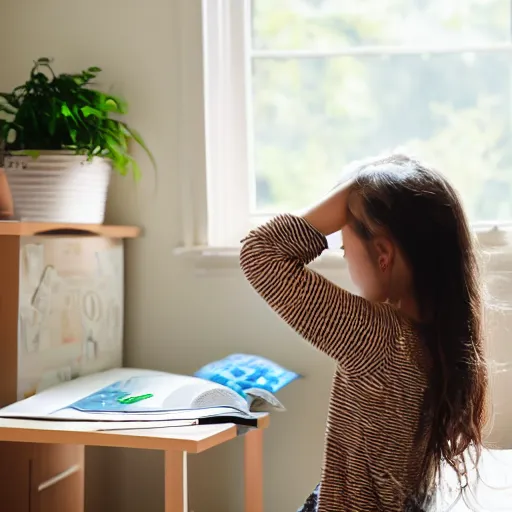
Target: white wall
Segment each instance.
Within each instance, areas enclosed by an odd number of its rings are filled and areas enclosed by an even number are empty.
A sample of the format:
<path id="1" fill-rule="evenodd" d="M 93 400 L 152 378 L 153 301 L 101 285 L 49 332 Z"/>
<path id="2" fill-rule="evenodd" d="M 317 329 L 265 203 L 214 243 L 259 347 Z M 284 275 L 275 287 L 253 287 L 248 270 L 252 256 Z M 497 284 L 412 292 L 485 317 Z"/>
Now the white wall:
<path id="1" fill-rule="evenodd" d="M 274 417 L 266 438 L 265 457 L 266 511 L 294 511 L 319 478 L 323 432 L 332 368 L 331 363 L 300 340 L 274 317 L 248 287 L 239 274 L 197 277 L 190 261 L 173 257 L 172 251 L 181 241 L 178 174 L 181 150 L 186 145 L 196 145 L 202 150 L 202 127 L 197 125 L 197 138 L 183 139 L 179 124 L 179 111 L 184 104 L 194 108 L 197 100 L 192 91 L 180 91 L 180 65 L 178 0 L 120 0 L 80 2 L 76 0 L 0 0 L 0 90 L 11 88 L 25 78 L 32 60 L 41 56 L 55 57 L 57 71 L 73 71 L 92 65 L 104 68 L 103 81 L 130 101 L 131 111 L 129 119 L 143 134 L 156 156 L 159 168 L 156 181 L 149 167 L 142 183 L 136 187 L 128 180 L 115 180 L 109 214 L 111 221 L 138 224 L 144 227 L 144 237 L 127 245 L 126 363 L 134 366 L 190 373 L 206 362 L 235 351 L 246 351 L 265 355 L 305 375 L 305 379 L 284 390 L 280 397 L 290 411 Z M 89 450 L 87 506 L 89 511 L 150 512 L 163 510 L 163 460 L 160 454 L 120 450 Z M 242 511 L 241 442 L 236 442 L 191 459 L 191 507 L 196 512 L 238 512 Z M 512 346 L 509 342 L 510 312 L 493 315 L 495 355 L 502 361 L 512 359 Z M 508 428 L 512 421 L 512 406 L 506 408 L 499 403 L 496 439 L 512 445 L 512 434 Z M 200 40 L 199 0 L 187 0 L 197 11 L 197 19 L 190 36 L 197 44 L 190 49 L 190 59 L 197 63 L 198 83 L 200 89 L 200 60 L 196 59 Z M 507 377 L 501 376 L 497 386 L 498 401 L 506 401 Z M 506 301 L 512 298 L 511 280 L 506 278 L 498 288 Z"/>

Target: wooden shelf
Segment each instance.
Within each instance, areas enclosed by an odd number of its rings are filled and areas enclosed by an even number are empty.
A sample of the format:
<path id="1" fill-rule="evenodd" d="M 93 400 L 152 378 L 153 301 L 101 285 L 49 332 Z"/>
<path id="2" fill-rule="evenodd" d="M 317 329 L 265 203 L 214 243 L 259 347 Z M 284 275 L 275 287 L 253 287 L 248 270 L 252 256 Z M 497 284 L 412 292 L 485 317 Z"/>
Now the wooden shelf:
<path id="1" fill-rule="evenodd" d="M 78 224 L 35 222 L 0 221 L 0 236 L 10 235 L 15 236 L 71 235 L 80 236 L 101 236 L 111 238 L 137 238 L 140 234 L 140 228 L 135 226 L 120 226 L 89 224 Z"/>

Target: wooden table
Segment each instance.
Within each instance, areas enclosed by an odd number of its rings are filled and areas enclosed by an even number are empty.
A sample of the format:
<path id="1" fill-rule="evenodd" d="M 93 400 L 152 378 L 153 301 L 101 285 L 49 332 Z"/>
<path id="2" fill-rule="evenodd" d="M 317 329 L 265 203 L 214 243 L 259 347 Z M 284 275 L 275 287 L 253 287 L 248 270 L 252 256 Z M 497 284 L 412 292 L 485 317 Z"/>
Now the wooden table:
<path id="1" fill-rule="evenodd" d="M 161 450 L 165 452 L 165 512 L 188 512 L 187 479 L 187 453 L 197 454 L 236 438 L 241 433 L 237 426 L 230 424 L 186 427 L 171 427 L 135 430 L 124 430 L 103 432 L 97 430 L 100 425 L 96 423 L 5 419 L 0 418 L 0 441 L 22 443 L 97 446 Z M 244 464 L 245 505 L 244 512 L 263 512 L 263 429 L 267 427 L 269 422 L 269 415 L 262 415 L 258 422 L 258 429 L 249 430 L 245 435 Z"/>

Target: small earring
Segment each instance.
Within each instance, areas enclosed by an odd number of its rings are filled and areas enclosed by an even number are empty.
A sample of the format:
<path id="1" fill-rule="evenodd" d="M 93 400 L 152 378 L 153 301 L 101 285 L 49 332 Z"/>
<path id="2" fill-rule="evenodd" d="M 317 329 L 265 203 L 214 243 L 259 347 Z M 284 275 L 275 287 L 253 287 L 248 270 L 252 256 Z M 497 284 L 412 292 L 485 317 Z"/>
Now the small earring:
<path id="1" fill-rule="evenodd" d="M 386 271 L 388 267 L 387 263 L 385 261 L 381 261 L 380 263 L 380 267 L 382 272 Z"/>

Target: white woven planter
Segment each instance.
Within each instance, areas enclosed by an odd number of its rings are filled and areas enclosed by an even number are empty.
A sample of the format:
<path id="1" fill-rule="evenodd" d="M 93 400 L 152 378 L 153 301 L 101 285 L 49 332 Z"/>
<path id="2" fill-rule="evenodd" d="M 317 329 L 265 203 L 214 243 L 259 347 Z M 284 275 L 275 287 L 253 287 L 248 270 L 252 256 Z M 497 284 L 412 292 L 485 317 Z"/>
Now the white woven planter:
<path id="1" fill-rule="evenodd" d="M 99 224 L 103 223 L 108 189 L 111 173 L 111 165 L 109 161 L 101 158 L 95 158 L 90 161 L 84 156 L 58 151 L 54 152 L 41 152 L 37 158 L 29 156 L 6 156 L 4 164 L 6 175 L 13 200 L 15 218 L 22 221 Z"/>

